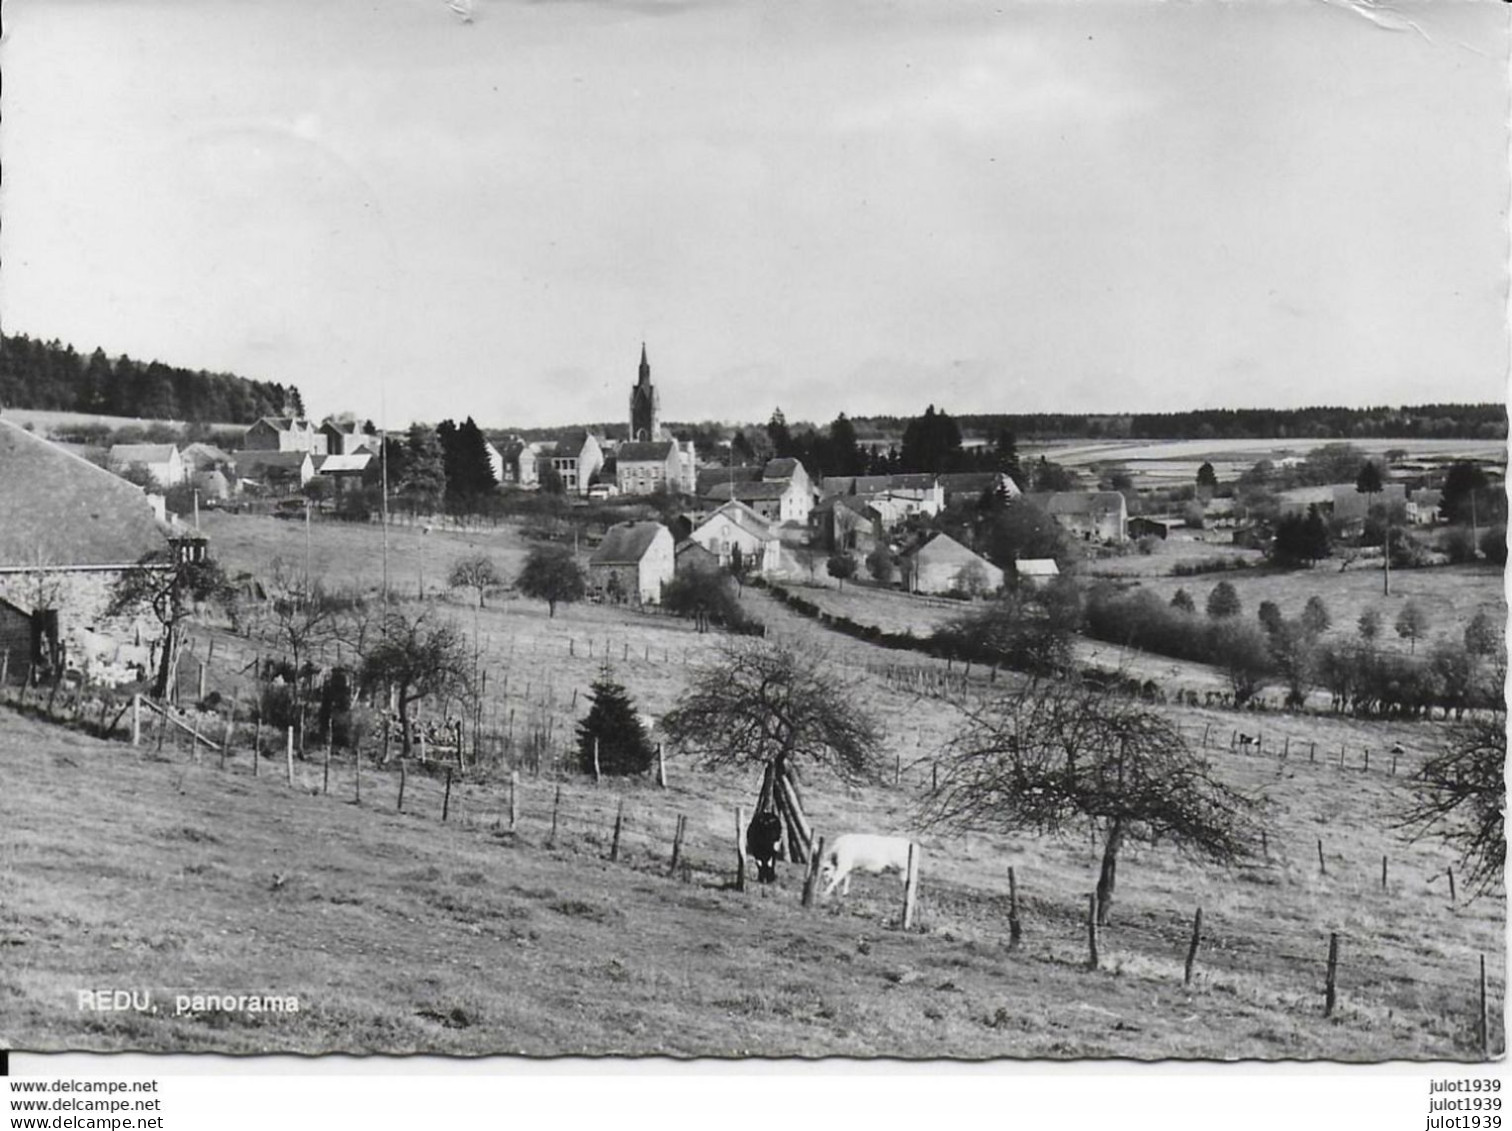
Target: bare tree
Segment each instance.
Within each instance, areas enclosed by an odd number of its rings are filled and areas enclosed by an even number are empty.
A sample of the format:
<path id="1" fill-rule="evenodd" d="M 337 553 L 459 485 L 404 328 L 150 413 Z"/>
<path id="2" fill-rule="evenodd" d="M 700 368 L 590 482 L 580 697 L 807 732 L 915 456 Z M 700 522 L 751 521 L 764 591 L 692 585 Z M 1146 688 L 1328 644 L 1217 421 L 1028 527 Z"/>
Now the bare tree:
<path id="1" fill-rule="evenodd" d="M 853 686 L 815 654 L 757 638 L 731 638 L 722 642 L 713 660 L 696 672 L 685 695 L 662 720 L 663 731 L 681 747 L 695 754 L 707 766 L 774 764 L 780 769 L 788 761 L 802 759 L 829 765 L 848 780 L 866 779 L 873 770 L 873 754 L 881 735 L 870 714 L 858 705 Z"/>
<path id="2" fill-rule="evenodd" d="M 164 630 L 157 674 L 154 681 L 153 695 L 160 699 L 166 696 L 176 667 L 182 624 L 194 614 L 196 604 L 206 602 L 229 602 L 235 595 L 221 567 L 209 557 L 195 559 L 173 548 L 151 551 L 118 578 L 112 589 L 107 615 L 112 617 L 149 608 Z"/>
<path id="3" fill-rule="evenodd" d="M 484 554 L 473 554 L 459 559 L 453 563 L 448 582 L 451 587 L 477 590 L 479 609 L 485 608 L 486 590 L 503 585 L 503 578 L 492 559 Z"/>
<path id="4" fill-rule="evenodd" d="M 924 826 L 953 831 L 1067 833 L 1083 818 L 1104 834 L 1098 889 L 1099 920 L 1105 923 L 1114 897 L 1118 856 L 1125 841 L 1169 842 L 1178 849 L 1227 864 L 1249 855 L 1261 802 L 1218 781 L 1201 753 L 1190 748 L 1170 719 L 1135 700 L 1077 682 L 1033 682 L 967 714 L 964 724 L 942 755 L 938 783 L 921 801 L 918 814 Z"/>
<path id="5" fill-rule="evenodd" d="M 416 613 L 392 611 L 384 618 L 381 638 L 363 655 L 361 682 L 364 689 L 392 688 L 399 710 L 403 752 L 407 757 L 411 751 L 409 715 L 411 705 L 429 697 L 470 693 L 473 664 L 464 635 L 454 622 L 436 619 L 430 608 Z"/>
<path id="6" fill-rule="evenodd" d="M 1481 895 L 1493 890 L 1503 882 L 1506 850 L 1504 816 L 1506 799 L 1505 770 L 1507 743 L 1507 721 L 1505 711 L 1479 712 L 1452 727 L 1443 750 L 1424 764 L 1415 776 L 1413 801 L 1402 811 L 1396 826 L 1411 831 L 1414 840 L 1435 836 L 1458 851 L 1472 887 Z"/>
<path id="7" fill-rule="evenodd" d="M 662 718 L 662 728 L 670 739 L 708 766 L 764 766 L 762 786 L 755 813 L 775 812 L 787 825 L 787 855 L 791 862 L 805 862 L 811 833 L 804 812 L 795 764 L 805 761 L 827 765 L 849 780 L 862 780 L 874 774 L 874 752 L 880 740 L 879 730 L 850 682 L 835 674 L 835 665 L 825 663 L 823 656 L 748 636 L 725 639 L 713 661 L 702 668 L 674 709 Z"/>

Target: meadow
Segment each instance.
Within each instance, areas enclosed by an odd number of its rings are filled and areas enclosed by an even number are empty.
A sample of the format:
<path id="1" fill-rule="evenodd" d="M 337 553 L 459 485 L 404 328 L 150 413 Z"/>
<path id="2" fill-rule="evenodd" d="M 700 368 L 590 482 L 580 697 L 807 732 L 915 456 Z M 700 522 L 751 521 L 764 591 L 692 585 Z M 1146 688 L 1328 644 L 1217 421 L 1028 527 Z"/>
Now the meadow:
<path id="1" fill-rule="evenodd" d="M 163 745 L 95 739 L 2 707 L 0 839 L 0 1035 L 15 1048 L 665 1055 L 1416 1059 L 1476 1059 L 1478 960 L 1487 960 L 1494 1053 L 1500 1053 L 1505 982 L 1505 895 L 1450 900 L 1446 848 L 1404 839 L 1392 822 L 1411 794 L 1410 772 L 1443 741 L 1443 725 L 1169 708 L 1188 743 L 1206 750 L 1224 781 L 1269 799 L 1266 840 L 1253 858 L 1228 868 L 1195 863 L 1168 844 L 1127 847 L 1098 970 L 1087 968 L 1085 908 L 1101 850 L 1085 825 L 1044 837 L 993 829 L 949 838 L 918 826 L 914 808 L 963 712 L 994 692 L 980 674 L 957 694 L 919 693 L 893 677 L 900 665 L 935 663 L 835 635 L 748 588 L 745 599 L 774 635 L 815 652 L 882 723 L 873 781 L 849 785 L 816 768 L 804 773 L 806 808 L 820 836 L 861 829 L 914 834 L 925 852 L 918 924 L 900 930 L 901 886 L 892 878 L 859 878 L 847 899 L 800 906 L 801 868 L 783 866 L 778 885 L 733 891 L 735 808 L 755 801 L 757 770 L 706 770 L 667 750 L 668 789 L 642 779 L 593 783 L 570 769 L 571 726 L 590 682 L 607 664 L 645 711 L 664 713 L 721 640 L 671 618 L 589 603 L 558 608 L 503 595 L 479 611 L 462 594 L 435 603 L 478 640 L 490 678 L 486 714 L 492 731 L 550 730 L 549 755 L 526 760 L 518 741 L 491 748 L 448 788 L 442 767 L 383 768 L 309 750 L 287 781 L 281 742 L 268 735 L 256 777 L 246 725 L 225 760 L 170 733 Z M 303 561 L 303 524 L 217 515 L 213 543 L 230 564 L 257 571 L 276 555 Z M 374 581 L 377 530 L 315 524 L 309 553 L 332 580 Z M 253 643 L 218 628 L 195 638 L 211 687 L 246 701 Z M 182 989 L 299 995 L 298 1014 L 173 1014 L 173 995 Z M 426 575 L 446 554 L 486 548 L 505 566 L 522 548 L 506 530 L 423 534 Z M 152 989 L 159 1013 L 80 1012 L 75 991 L 96 986 Z M 1330 931 L 1340 934 L 1339 1009 L 1324 1018 L 1322 984 Z M 421 548 L 391 536 L 391 577 L 419 576 Z M 1016 877 L 1025 939 L 1008 947 L 1008 868 Z M 1204 930 L 1191 985 L 1182 982 L 1192 917 L 1200 906 Z M 689 820 L 681 870 L 670 874 L 676 816 Z M 1262 736 L 1260 753 L 1239 752 L 1239 729 Z M 622 804 L 624 824 L 616 860 L 611 829 Z"/>

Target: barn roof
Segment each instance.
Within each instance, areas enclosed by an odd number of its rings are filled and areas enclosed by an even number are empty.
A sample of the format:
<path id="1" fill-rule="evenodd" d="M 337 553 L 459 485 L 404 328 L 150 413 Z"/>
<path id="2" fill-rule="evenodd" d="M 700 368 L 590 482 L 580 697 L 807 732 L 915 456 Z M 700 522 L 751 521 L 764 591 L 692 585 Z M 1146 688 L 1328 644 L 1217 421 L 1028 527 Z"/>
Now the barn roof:
<path id="1" fill-rule="evenodd" d="M 622 522 L 610 528 L 590 559 L 591 565 L 632 564 L 639 563 L 656 539 L 666 529 L 659 522 Z"/>
<path id="2" fill-rule="evenodd" d="M 762 471 L 762 478 L 767 480 L 788 479 L 792 478 L 801 466 L 800 461 L 792 457 L 784 457 L 782 458 L 774 458 L 768 461 Z"/>
<path id="3" fill-rule="evenodd" d="M 730 500 L 720 506 L 701 521 L 696 529 L 701 529 L 711 521 L 721 516 L 760 540 L 769 541 L 775 538 L 770 524 L 747 505 L 738 500 Z"/>
<path id="4" fill-rule="evenodd" d="M 0 567 L 48 565 L 124 565 L 134 563 L 148 552 L 166 548 L 166 534 L 141 488 L 0 418 Z"/>
<path id="5" fill-rule="evenodd" d="M 1095 491 L 1089 492 L 1067 491 L 1032 495 L 1031 500 L 1037 502 L 1049 515 L 1082 515 L 1099 516 L 1117 513 L 1126 507 L 1126 500 L 1120 492 L 1106 491 Z"/>
<path id="6" fill-rule="evenodd" d="M 135 464 L 155 464 L 168 462 L 177 450 L 175 445 L 170 443 L 156 444 L 142 443 L 116 444 L 110 450 L 109 460 L 113 465 L 120 466 Z"/>
<path id="7" fill-rule="evenodd" d="M 945 533 L 937 533 L 934 537 L 906 552 L 903 556 L 931 563 L 959 564 L 964 565 L 970 562 L 978 562 L 989 570 L 996 570 L 996 566 Z"/>
<path id="8" fill-rule="evenodd" d="M 316 470 L 321 474 L 362 473 L 374 459 L 372 453 L 365 452 L 323 456 Z"/>
<path id="9" fill-rule="evenodd" d="M 778 499 L 794 488 L 791 480 L 755 481 L 715 483 L 710 485 L 704 493 L 704 497 L 713 500 L 765 500 Z"/>

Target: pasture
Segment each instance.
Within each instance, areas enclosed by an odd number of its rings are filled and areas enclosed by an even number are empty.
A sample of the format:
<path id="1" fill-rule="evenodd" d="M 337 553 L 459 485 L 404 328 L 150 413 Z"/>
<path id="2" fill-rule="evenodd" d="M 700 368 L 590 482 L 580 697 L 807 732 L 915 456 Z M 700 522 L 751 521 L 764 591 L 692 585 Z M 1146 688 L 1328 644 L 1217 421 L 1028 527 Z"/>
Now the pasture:
<path id="1" fill-rule="evenodd" d="M 251 726 L 239 727 L 226 762 L 169 731 L 162 748 L 86 737 L 0 706 L 0 948 L 1 1038 L 24 1049 L 673 1055 L 1438 1060 L 1476 1059 L 1478 961 L 1487 956 L 1494 1052 L 1500 1052 L 1506 952 L 1504 894 L 1450 900 L 1448 850 L 1402 839 L 1392 821 L 1410 795 L 1409 773 L 1442 741 L 1443 725 L 1169 708 L 1187 742 L 1208 752 L 1224 781 L 1269 799 L 1265 841 L 1251 859 L 1228 869 L 1190 860 L 1168 844 L 1127 846 L 1098 970 L 1087 968 L 1086 894 L 1095 883 L 1101 846 L 1085 824 L 1057 836 L 990 830 L 949 838 L 916 826 L 914 809 L 963 713 L 993 691 L 980 671 L 948 693 L 909 672 L 942 673 L 944 663 L 839 636 L 748 587 L 744 600 L 775 636 L 818 654 L 882 726 L 871 782 L 850 785 L 817 768 L 804 771 L 805 807 L 818 835 L 865 831 L 914 836 L 925 852 L 917 927 L 900 930 L 901 886 L 894 877 L 857 877 L 847 898 L 801 907 L 802 868 L 782 865 L 777 885 L 734 891 L 736 806 L 750 813 L 760 779 L 756 769 L 709 771 L 668 750 L 669 789 L 645 779 L 591 781 L 572 771 L 573 728 L 590 682 L 607 666 L 645 712 L 664 714 L 721 640 L 667 616 L 587 603 L 558 607 L 501 593 L 480 611 L 465 594 L 431 601 L 466 629 L 490 678 L 483 708 L 484 752 L 448 787 L 441 767 L 384 768 L 308 750 L 287 781 L 281 739 L 267 734 L 255 777 Z M 508 576 L 524 549 L 509 529 L 391 533 L 391 579 L 439 577 L 459 553 L 486 548 Z M 217 514 L 206 524 L 227 566 L 264 573 L 274 555 L 303 568 L 304 524 Z M 317 523 L 308 530 L 311 567 L 331 584 L 378 585 L 376 529 Z M 251 660 L 271 647 L 201 625 L 180 683 L 207 659 L 207 688 L 249 701 Z M 804 593 L 860 621 L 955 610 L 850 586 Z M 299 1013 L 173 1015 L 174 993 L 297 994 Z M 152 990 L 159 1014 L 80 1012 L 75 991 L 102 986 Z M 1340 933 L 1339 1009 L 1325 1019 L 1322 988 L 1330 932 Z M 1016 877 L 1024 944 L 1008 947 L 1009 867 Z M 1193 916 L 1200 906 L 1204 928 L 1191 986 L 1182 981 Z M 688 820 L 676 875 L 669 860 L 678 816 Z M 1240 729 L 1263 739 L 1258 750 L 1237 745 Z M 545 755 L 524 756 L 532 734 Z"/>
<path id="2" fill-rule="evenodd" d="M 858 877 L 847 900 L 800 907 L 801 868 L 784 865 L 776 886 L 733 891 L 735 807 L 753 804 L 757 771 L 705 771 L 668 752 L 669 789 L 642 780 L 590 783 L 557 757 L 521 762 L 512 828 L 508 754 L 475 766 L 448 791 L 438 771 L 362 768 L 360 790 L 351 760 L 297 759 L 290 788 L 278 743 L 271 741 L 255 778 L 244 727 L 225 763 L 170 736 L 163 749 L 99 741 L 1 709 L 0 940 L 6 1041 L 19 1048 L 780 1056 L 1474 1059 L 1478 960 L 1486 954 L 1496 1034 L 1505 990 L 1504 897 L 1449 900 L 1450 854 L 1433 842 L 1407 843 L 1390 828 L 1413 769 L 1441 738 L 1441 726 L 1173 709 L 1187 741 L 1207 748 L 1226 781 L 1270 798 L 1266 843 L 1253 859 L 1228 870 L 1192 862 L 1167 845 L 1126 848 L 1099 970 L 1087 969 L 1085 909 L 1101 849 L 1085 826 L 1058 837 L 987 831 L 948 839 L 914 827 L 913 813 L 935 757 L 960 721 L 961 702 L 902 689 L 884 673 L 910 657 L 836 636 L 748 589 L 748 600 L 774 631 L 824 655 L 883 723 L 874 782 L 849 786 L 818 770 L 804 774 L 807 811 L 819 835 L 868 830 L 915 836 L 925 855 L 918 928 L 899 930 L 900 887 L 895 878 Z M 489 659 L 492 724 L 549 719 L 557 756 L 568 748 L 578 698 L 607 660 L 645 710 L 664 712 L 717 641 L 671 619 L 603 606 L 568 606 L 549 619 L 543 603 L 502 599 L 477 612 L 461 601 L 449 610 L 478 633 Z M 299 1014 L 172 1014 L 172 995 L 181 989 L 299 995 Z M 75 990 L 103 986 L 152 989 L 159 1014 L 80 1012 Z M 219 632 L 211 676 L 236 691 L 245 639 Z M 1340 1007 L 1324 1019 L 1321 985 L 1330 931 L 1341 934 Z M 1025 942 L 1007 947 L 1008 868 L 1016 875 Z M 1181 977 L 1192 917 L 1201 906 L 1204 928 L 1191 986 Z M 677 816 L 688 818 L 682 875 L 668 874 Z M 610 859 L 613 821 L 622 804 L 625 824 L 618 859 Z M 1237 748 L 1237 730 L 1262 733 L 1260 752 Z M 969 703 L 991 689 L 973 682 Z"/>

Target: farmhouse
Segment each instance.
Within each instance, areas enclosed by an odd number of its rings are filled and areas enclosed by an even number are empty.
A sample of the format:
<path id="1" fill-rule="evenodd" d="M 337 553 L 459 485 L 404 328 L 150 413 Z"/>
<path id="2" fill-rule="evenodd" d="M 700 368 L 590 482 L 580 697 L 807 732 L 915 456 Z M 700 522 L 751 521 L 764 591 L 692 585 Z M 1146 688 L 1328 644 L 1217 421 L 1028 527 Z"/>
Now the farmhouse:
<path id="1" fill-rule="evenodd" d="M 1431 525 L 1439 520 L 1442 501 L 1442 489 L 1423 488 L 1412 492 L 1407 499 L 1406 508 L 1408 521 L 1416 525 Z"/>
<path id="2" fill-rule="evenodd" d="M 768 482 L 764 480 L 715 483 L 703 497 L 708 502 L 722 504 L 731 501 L 739 501 L 767 523 L 806 525 L 812 506 L 812 495 L 792 479 Z"/>
<path id="3" fill-rule="evenodd" d="M 118 444 L 111 447 L 108 459 L 109 468 L 119 474 L 133 467 L 141 467 L 157 486 L 165 489 L 182 483 L 186 480 L 185 466 L 180 453 L 174 444 Z"/>
<path id="4" fill-rule="evenodd" d="M 1127 503 L 1122 493 L 1114 491 L 1068 491 L 1033 495 L 1029 496 L 1067 532 L 1083 540 L 1117 544 L 1127 541 Z"/>
<path id="5" fill-rule="evenodd" d="M 815 509 L 812 516 L 819 533 L 821 543 L 827 549 L 868 554 L 882 541 L 884 526 L 882 513 L 870 500 L 850 495 L 837 495 L 824 500 Z"/>
<path id="6" fill-rule="evenodd" d="M 674 577 L 676 563 L 674 542 L 670 530 L 656 522 L 627 522 L 612 526 L 589 561 L 588 580 L 590 590 L 600 598 L 618 603 L 659 603 L 663 585 Z"/>
<path id="7" fill-rule="evenodd" d="M 6 641 L 26 633 L 27 654 L 10 656 L 10 677 L 19 678 L 26 664 L 65 663 L 95 655 L 103 662 L 115 661 L 122 652 L 150 666 L 147 650 L 161 631 L 154 619 L 107 617 L 112 585 L 147 553 L 169 549 L 168 531 L 139 487 L 5 421 L 0 419 L 0 598 L 7 610 L 1 620 Z"/>
<path id="8" fill-rule="evenodd" d="M 964 472 L 942 474 L 937 478 L 944 493 L 944 501 L 947 506 L 964 501 L 974 501 L 990 491 L 1006 500 L 1021 497 L 1022 491 L 1012 477 L 1002 472 Z"/>
<path id="9" fill-rule="evenodd" d="M 713 553 L 721 566 L 728 566 L 737 557 L 744 568 L 763 573 L 773 573 L 780 569 L 780 540 L 770 524 L 750 507 L 738 500 L 731 500 L 724 503 L 692 530 L 690 539 Z"/>
<path id="10" fill-rule="evenodd" d="M 911 592 L 940 594 L 955 591 L 978 595 L 999 590 L 1005 581 L 1003 571 L 946 534 L 939 533 L 924 543 L 904 553 L 901 559 L 904 587 Z"/>
<path id="11" fill-rule="evenodd" d="M 187 445 L 180 454 L 187 474 L 192 475 L 218 470 L 225 471 L 232 467 L 232 458 L 230 454 L 217 446 L 202 441 Z"/>
<path id="12" fill-rule="evenodd" d="M 243 441 L 243 449 L 258 451 L 303 451 L 315 454 L 327 454 L 327 436 L 310 424 L 308 420 L 286 417 L 263 417 L 248 428 Z"/>

